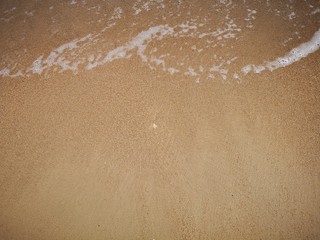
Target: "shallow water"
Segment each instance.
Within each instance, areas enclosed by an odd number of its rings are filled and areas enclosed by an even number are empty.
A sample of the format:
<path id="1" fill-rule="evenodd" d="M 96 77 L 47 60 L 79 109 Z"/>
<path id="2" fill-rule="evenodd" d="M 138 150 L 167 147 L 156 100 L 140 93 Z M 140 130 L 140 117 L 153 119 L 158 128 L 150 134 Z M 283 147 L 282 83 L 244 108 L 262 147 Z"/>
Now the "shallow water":
<path id="1" fill-rule="evenodd" d="M 197 82 L 210 79 L 237 80 L 241 79 L 250 72 L 259 73 L 265 70 L 273 71 L 280 67 L 285 67 L 318 50 L 319 46 L 320 6 L 318 2 L 309 0 L 299 1 L 234 1 L 230 0 L 210 1 L 169 1 L 161 0 L 124 2 L 112 1 L 74 1 L 54 3 L 44 1 L 40 3 L 34 2 L 25 3 L 5 2 L 1 4 L 1 37 L 2 44 L 0 74 L 5 77 L 29 77 L 36 73 L 47 77 L 57 72 L 71 71 L 76 74 L 83 71 L 88 71 L 110 62 L 137 56 L 151 69 L 190 78 Z"/>

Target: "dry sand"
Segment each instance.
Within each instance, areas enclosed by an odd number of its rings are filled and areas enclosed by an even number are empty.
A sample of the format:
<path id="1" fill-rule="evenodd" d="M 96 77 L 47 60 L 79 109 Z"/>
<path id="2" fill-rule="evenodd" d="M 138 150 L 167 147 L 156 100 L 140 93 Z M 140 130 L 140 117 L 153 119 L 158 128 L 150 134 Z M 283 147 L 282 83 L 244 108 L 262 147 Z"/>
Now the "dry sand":
<path id="1" fill-rule="evenodd" d="M 210 63 L 218 60 L 212 58 L 210 51 L 221 52 L 220 56 L 232 58 L 234 51 L 240 60 L 228 66 L 228 74 L 221 73 L 214 79 L 184 74 L 172 74 L 157 64 L 147 64 L 135 49 L 129 59 L 123 57 L 87 71 L 83 61 L 75 71 L 61 71 L 61 65 L 50 67 L 38 74 L 26 69 L 41 55 L 49 56 L 51 51 L 66 43 L 100 31 L 96 41 L 90 40 L 78 50 L 69 50 L 64 54 L 74 60 L 71 55 L 86 56 L 121 47 L 140 32 L 161 21 L 174 25 L 183 22 L 176 16 L 180 13 L 185 20 L 189 16 L 210 16 L 211 1 L 192 1 L 178 7 L 171 0 L 163 7 L 156 8 L 162 1 L 150 1 L 150 9 L 136 15 L 130 13 L 133 3 L 111 1 L 105 3 L 94 1 L 72 1 L 54 4 L 49 1 L 2 1 L 0 5 L 1 19 L 1 61 L 0 70 L 6 67 L 22 71 L 22 77 L 1 76 L 0 85 L 0 239 L 8 240 L 33 239 L 207 239 L 320 239 L 320 51 L 316 52 L 285 68 L 233 78 L 229 73 L 234 73 L 247 64 L 257 64 L 283 55 L 299 44 L 308 41 L 319 27 L 319 13 L 284 22 L 270 17 L 265 5 L 254 2 L 250 8 L 259 12 L 252 28 L 242 29 L 239 38 L 199 53 L 192 55 L 191 45 L 205 46 L 205 42 L 188 36 L 179 38 L 171 36 L 149 42 L 148 48 L 158 47 L 160 54 L 169 52 L 173 56 L 166 59 L 166 66 L 184 59 L 187 64 Z M 126 17 L 119 18 L 118 23 L 101 33 L 106 24 L 98 22 L 101 11 L 108 16 L 120 5 Z M 301 34 L 286 45 L 278 44 L 293 34 L 295 28 Z M 307 7 L 300 2 L 290 5 L 297 15 Z M 243 13 L 235 7 L 229 14 L 235 18 Z M 166 19 L 155 19 L 164 12 L 175 13 Z M 96 15 L 87 9 L 98 5 L 102 7 Z M 176 52 L 185 43 L 187 49 Z M 281 5 L 273 8 L 291 9 Z M 16 6 L 9 14 L 3 12 Z"/>

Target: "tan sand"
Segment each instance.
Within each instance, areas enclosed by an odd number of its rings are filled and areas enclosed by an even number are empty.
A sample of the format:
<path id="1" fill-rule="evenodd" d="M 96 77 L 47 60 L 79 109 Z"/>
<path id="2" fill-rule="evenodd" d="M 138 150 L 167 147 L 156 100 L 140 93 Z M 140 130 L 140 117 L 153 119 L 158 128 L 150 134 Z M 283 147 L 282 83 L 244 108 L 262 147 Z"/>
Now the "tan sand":
<path id="1" fill-rule="evenodd" d="M 164 72 L 158 67 L 152 69 L 135 54 L 129 59 L 120 59 L 97 67 L 90 71 L 80 66 L 77 74 L 67 71 L 60 73 L 53 68 L 39 75 L 30 73 L 23 77 L 0 77 L 0 240 L 33 239 L 270 239 L 320 239 L 320 55 L 319 51 L 289 66 L 272 72 L 266 71 L 260 74 L 249 74 L 238 81 L 229 76 L 227 80 L 200 78 L 199 84 L 194 77 Z M 2 67 L 9 65 L 16 59 L 19 63 L 17 69 L 25 69 L 40 55 L 49 55 L 51 50 L 93 31 L 82 8 L 75 6 L 76 10 L 70 13 L 61 6 L 52 16 L 66 25 L 50 25 L 48 18 L 50 2 L 30 3 L 9 3 L 17 6 L 16 17 L 23 21 L 23 12 L 26 8 L 35 9 L 34 18 L 27 27 L 13 22 L 1 21 L 1 41 Z M 300 29 L 305 35 L 282 48 L 276 45 L 283 34 L 291 32 L 290 23 L 277 30 L 268 28 L 239 41 L 235 46 L 242 55 L 249 55 L 230 67 L 229 72 L 248 63 L 261 63 L 262 55 L 270 59 L 285 53 L 298 44 L 308 40 L 317 29 L 315 17 L 302 20 L 309 24 L 304 30 Z M 88 46 L 81 56 L 98 48 L 111 49 L 120 46 L 138 33 L 147 29 L 144 25 L 153 17 L 151 10 L 136 18 L 137 26 L 120 35 L 120 30 L 125 28 L 127 19 L 117 24 L 107 36 L 114 36 L 113 42 L 99 40 L 97 44 Z M 176 48 L 172 42 L 193 44 L 191 39 L 176 39 L 169 37 L 163 48 L 155 42 L 149 43 L 174 55 Z M 196 55 L 186 62 L 209 62 L 208 56 Z M 262 14 L 255 24 L 257 28 L 268 18 L 268 14 Z M 110 12 L 118 3 L 114 2 L 105 5 L 104 11 Z M 1 3 L 1 12 L 11 7 L 8 2 Z M 179 59 L 189 54 L 187 50 L 176 54 Z M 201 5 L 206 12 L 208 2 L 203 1 Z M 25 40 L 19 40 L 22 34 L 27 34 Z M 123 9 L 129 8 L 125 3 L 121 3 Z M 25 46 L 27 54 L 20 54 Z M 167 19 L 174 24 L 179 20 Z"/>

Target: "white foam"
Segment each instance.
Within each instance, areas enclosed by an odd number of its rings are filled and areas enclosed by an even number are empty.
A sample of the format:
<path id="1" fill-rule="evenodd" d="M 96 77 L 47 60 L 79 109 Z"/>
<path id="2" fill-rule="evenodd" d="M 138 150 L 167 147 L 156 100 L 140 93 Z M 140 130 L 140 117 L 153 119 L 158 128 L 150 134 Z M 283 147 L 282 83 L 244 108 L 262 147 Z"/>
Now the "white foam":
<path id="1" fill-rule="evenodd" d="M 227 78 L 228 70 L 223 68 L 222 67 L 223 64 L 218 65 L 220 66 L 212 66 L 210 69 L 211 72 L 215 72 L 219 74 L 223 79 L 224 80 L 228 79 Z"/>
<path id="2" fill-rule="evenodd" d="M 188 71 L 184 73 L 185 75 L 195 77 L 199 75 L 199 74 L 195 72 L 195 70 L 191 67 L 189 65 L 188 70 Z"/>
<path id="3" fill-rule="evenodd" d="M 311 12 L 310 15 L 314 15 L 318 13 L 320 13 L 320 8 L 317 8 Z"/>
<path id="4" fill-rule="evenodd" d="M 266 62 L 263 64 L 259 65 L 249 64 L 242 68 L 242 71 L 244 75 L 245 75 L 252 71 L 255 73 L 259 73 L 267 69 L 271 71 L 273 71 L 279 68 L 286 67 L 306 57 L 310 54 L 315 52 L 315 51 L 319 50 L 320 46 L 320 30 L 316 31 L 310 41 L 303 43 L 297 47 L 293 49 L 287 54 L 284 56 L 278 58 L 273 61 Z"/>
<path id="5" fill-rule="evenodd" d="M 41 74 L 44 69 L 42 63 L 43 56 L 41 56 L 38 58 L 33 62 L 31 70 L 33 74 L 34 73 Z"/>
<path id="6" fill-rule="evenodd" d="M 78 3 L 77 2 L 76 0 L 71 0 L 70 2 L 69 0 L 69 5 L 73 5 Z"/>
<path id="7" fill-rule="evenodd" d="M 123 9 L 120 7 L 116 7 L 114 10 L 114 12 L 111 18 L 111 20 L 120 19 L 123 13 Z"/>
<path id="8" fill-rule="evenodd" d="M 234 73 L 233 76 L 234 79 L 239 79 L 240 76 L 238 75 L 240 74 Z"/>
<path id="9" fill-rule="evenodd" d="M 5 68 L 0 71 L 0 76 L 2 76 L 6 77 L 10 75 L 10 70 L 7 68 Z"/>
<path id="10" fill-rule="evenodd" d="M 169 67 L 171 68 L 168 68 L 168 72 L 172 75 L 178 72 L 179 72 L 179 70 L 173 67 Z"/>
<path id="11" fill-rule="evenodd" d="M 5 68 L 0 71 L 0 76 L 6 77 L 10 77 L 13 78 L 23 76 L 23 73 L 20 71 L 19 71 L 15 73 L 11 73 L 11 70 L 7 68 Z"/>
<path id="12" fill-rule="evenodd" d="M 25 14 L 30 17 L 33 16 L 34 16 L 34 14 L 35 10 L 31 11 L 25 11 Z"/>
<path id="13" fill-rule="evenodd" d="M 295 12 L 291 12 L 288 16 L 289 20 L 293 20 L 292 19 L 296 18 L 296 13 Z"/>
<path id="14" fill-rule="evenodd" d="M 130 53 L 133 49 L 137 49 L 137 54 L 145 63 L 148 59 L 144 52 L 145 52 L 147 45 L 150 42 L 154 39 L 161 40 L 164 36 L 168 35 L 172 35 L 174 31 L 173 28 L 166 25 L 160 25 L 158 26 L 150 27 L 148 30 L 140 32 L 139 34 L 130 41 L 123 45 L 114 49 L 107 53 L 107 54 L 102 61 L 96 61 L 87 65 L 86 69 L 92 69 L 100 65 L 122 58 L 127 58 L 132 57 Z"/>
<path id="15" fill-rule="evenodd" d="M 134 14 L 132 15 L 137 15 L 141 13 L 143 11 L 150 11 L 152 6 L 156 6 L 159 10 L 159 8 L 164 8 L 165 6 L 163 2 L 163 0 L 150 0 L 142 2 L 141 0 L 137 0 L 137 1 L 133 6 Z M 140 7 L 137 6 L 140 5 Z"/>
<path id="16" fill-rule="evenodd" d="M 44 56 L 42 55 L 36 59 L 28 70 L 28 72 L 32 72 L 34 74 L 42 74 L 43 71 L 53 66 L 57 66 L 60 67 L 61 71 L 70 70 L 74 72 L 74 73 L 78 71 L 76 67 L 80 64 L 79 60 L 73 63 L 65 58 L 64 54 L 67 50 L 71 50 L 75 49 L 79 47 L 78 44 L 86 41 L 92 39 L 92 36 L 93 35 L 89 34 L 79 39 L 74 39 L 73 41 L 66 43 L 51 51 L 47 58 L 44 59 Z"/>

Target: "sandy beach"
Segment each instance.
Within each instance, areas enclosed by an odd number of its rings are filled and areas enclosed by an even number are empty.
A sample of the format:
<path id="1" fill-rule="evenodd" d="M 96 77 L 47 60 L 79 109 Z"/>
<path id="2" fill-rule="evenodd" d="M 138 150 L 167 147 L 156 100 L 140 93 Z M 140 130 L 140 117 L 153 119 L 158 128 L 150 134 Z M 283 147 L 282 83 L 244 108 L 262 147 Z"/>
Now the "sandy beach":
<path id="1" fill-rule="evenodd" d="M 317 0 L 291 1 L 212 1 L 206 0 L 178 1 L 168 0 L 102 1 L 89 0 L 51 1 L 44 0 L 12 1 L 0 1 L 0 240 L 74 239 L 111 240 L 146 239 L 151 240 L 186 239 L 320 239 L 320 4 Z"/>

